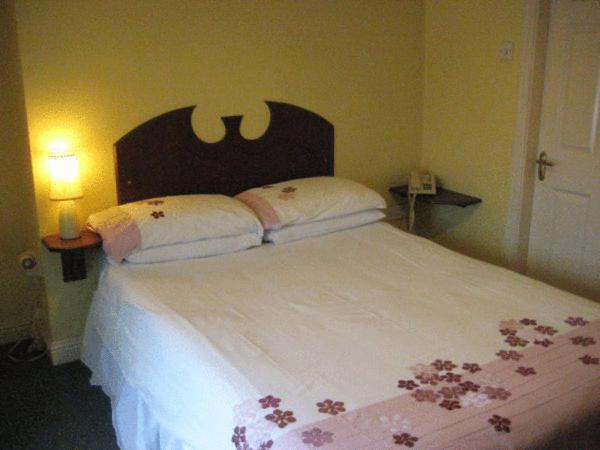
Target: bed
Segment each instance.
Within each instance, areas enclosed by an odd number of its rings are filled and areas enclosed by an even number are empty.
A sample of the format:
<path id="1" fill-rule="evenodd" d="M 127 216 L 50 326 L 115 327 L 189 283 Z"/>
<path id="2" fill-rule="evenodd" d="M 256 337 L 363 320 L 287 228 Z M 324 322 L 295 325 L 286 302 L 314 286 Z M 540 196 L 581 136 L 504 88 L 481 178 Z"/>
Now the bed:
<path id="1" fill-rule="evenodd" d="M 347 449 L 366 450 L 404 448 L 475 449 L 567 447 L 594 448 L 600 410 L 600 305 L 514 273 L 458 254 L 380 222 L 279 245 L 268 244 L 225 255 L 152 264 L 105 264 L 86 325 L 82 359 L 92 371 L 92 383 L 101 386 L 111 399 L 114 425 L 121 449 Z M 190 124 L 193 107 L 172 111 L 140 125 L 116 143 L 118 202 L 122 203 L 160 196 L 199 193 L 236 194 L 246 189 L 297 178 L 333 175 L 333 126 L 319 115 L 292 105 L 267 101 L 272 124 L 261 138 L 250 142 L 239 135 L 240 116 L 224 118 L 227 134 L 221 142 L 211 145 L 197 139 Z"/>

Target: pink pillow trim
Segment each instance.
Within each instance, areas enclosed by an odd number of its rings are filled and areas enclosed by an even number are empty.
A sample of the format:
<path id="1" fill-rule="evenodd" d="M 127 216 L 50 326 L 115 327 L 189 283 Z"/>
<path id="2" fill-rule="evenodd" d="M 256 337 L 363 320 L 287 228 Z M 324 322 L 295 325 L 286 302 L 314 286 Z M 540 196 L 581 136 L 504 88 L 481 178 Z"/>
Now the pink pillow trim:
<path id="1" fill-rule="evenodd" d="M 244 192 L 235 196 L 236 198 L 244 203 L 253 210 L 261 222 L 265 230 L 272 230 L 280 228 L 281 222 L 276 212 L 268 201 L 257 195 L 249 192 Z"/>
<path id="2" fill-rule="evenodd" d="M 142 239 L 140 230 L 135 221 L 129 217 L 128 219 L 112 223 L 99 227 L 96 231 L 102 236 L 103 242 L 103 248 L 107 255 L 116 260 L 120 261 L 141 246 Z"/>

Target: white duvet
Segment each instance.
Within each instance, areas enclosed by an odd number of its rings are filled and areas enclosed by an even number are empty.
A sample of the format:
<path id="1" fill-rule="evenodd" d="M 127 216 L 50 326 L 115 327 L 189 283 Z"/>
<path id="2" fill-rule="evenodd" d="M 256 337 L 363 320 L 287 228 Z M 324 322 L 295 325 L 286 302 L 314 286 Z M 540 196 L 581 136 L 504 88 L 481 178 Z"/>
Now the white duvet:
<path id="1" fill-rule="evenodd" d="M 97 371 L 99 346 L 116 364 L 125 383 L 137 392 L 158 423 L 183 448 L 210 449 L 233 449 L 232 432 L 240 423 L 240 416 L 258 413 L 247 406 L 270 394 L 282 399 L 284 409 L 293 406 L 294 416 L 309 424 L 323 418 L 314 405 L 324 399 L 343 399 L 345 410 L 352 411 L 398 395 L 397 379 L 413 377 L 411 366 L 440 359 L 489 362 L 504 344 L 496 326 L 502 320 L 530 317 L 563 333 L 571 329 L 564 318 L 576 315 L 592 320 L 600 319 L 600 305 L 506 270 L 456 254 L 426 240 L 402 232 L 389 225 L 380 223 L 278 246 L 268 245 L 224 256 L 146 265 L 105 266 L 87 323 L 84 361 Z M 282 428 L 266 422 L 247 437 L 257 443 L 276 438 L 300 425 L 299 421 Z M 117 429 L 122 446 L 131 430 Z M 99 380 L 106 387 L 111 380 Z"/>

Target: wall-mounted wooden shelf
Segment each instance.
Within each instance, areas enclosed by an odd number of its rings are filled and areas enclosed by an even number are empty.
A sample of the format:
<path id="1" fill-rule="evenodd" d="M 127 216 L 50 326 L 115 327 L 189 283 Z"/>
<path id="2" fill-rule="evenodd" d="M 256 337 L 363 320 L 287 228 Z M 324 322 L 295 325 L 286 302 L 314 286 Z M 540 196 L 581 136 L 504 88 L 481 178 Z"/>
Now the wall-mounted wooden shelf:
<path id="1" fill-rule="evenodd" d="M 436 195 L 418 195 L 415 202 L 419 203 L 441 205 L 451 205 L 463 207 L 483 202 L 480 198 L 475 197 L 449 190 L 438 186 Z M 408 198 L 408 188 L 407 184 L 402 186 L 397 186 L 389 188 L 389 192 L 397 195 L 403 198 Z"/>
<path id="2" fill-rule="evenodd" d="M 85 263 L 85 257 L 84 250 L 90 248 L 100 247 L 102 243 L 101 237 L 97 234 L 88 230 L 82 230 L 80 238 L 67 240 L 61 239 L 59 234 L 54 234 L 43 237 L 42 241 L 46 248 L 51 252 L 55 252 L 60 253 L 62 266 L 63 281 L 68 282 L 81 280 L 85 279 L 87 275 Z"/>

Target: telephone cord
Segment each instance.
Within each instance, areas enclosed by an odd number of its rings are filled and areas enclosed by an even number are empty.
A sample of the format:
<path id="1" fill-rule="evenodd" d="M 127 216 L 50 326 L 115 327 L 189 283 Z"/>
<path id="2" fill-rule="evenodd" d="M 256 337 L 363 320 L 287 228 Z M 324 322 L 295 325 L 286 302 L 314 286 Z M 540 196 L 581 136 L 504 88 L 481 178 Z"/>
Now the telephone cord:
<path id="1" fill-rule="evenodd" d="M 409 219 L 408 228 L 411 233 L 413 230 L 415 218 L 415 208 L 414 210 L 417 194 L 415 193 L 409 193 L 408 197 L 409 201 Z"/>

